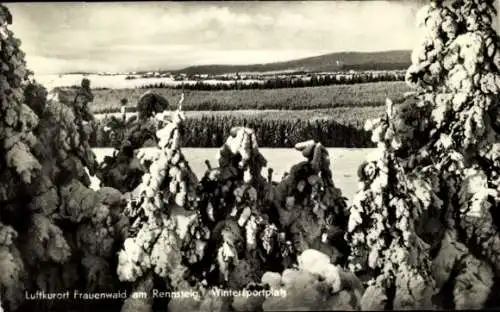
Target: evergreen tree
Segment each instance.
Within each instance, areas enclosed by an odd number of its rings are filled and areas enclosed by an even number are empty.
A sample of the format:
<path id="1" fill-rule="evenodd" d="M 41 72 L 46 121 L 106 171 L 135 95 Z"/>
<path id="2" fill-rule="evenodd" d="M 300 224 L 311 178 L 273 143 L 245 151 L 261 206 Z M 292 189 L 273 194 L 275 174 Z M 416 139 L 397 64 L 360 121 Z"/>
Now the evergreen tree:
<path id="1" fill-rule="evenodd" d="M 0 223 L 0 297 L 4 308 L 10 312 L 25 307 L 28 311 L 50 309 L 55 311 L 81 308 L 82 301 L 54 300 L 26 300 L 25 293 L 33 294 L 37 291 L 65 293 L 82 288 L 89 292 L 111 292 L 118 286 L 118 281 L 113 273 L 114 244 L 119 243 L 128 222 L 121 214 L 120 194 L 116 189 L 104 188 L 96 192 L 88 188 L 90 180 L 86 170 L 94 171 L 96 162 L 85 135 L 84 124 L 93 118 L 70 92 L 55 89 L 46 100 L 44 90 L 35 84 L 29 83 L 24 54 L 20 49 L 20 42 L 7 27 L 13 20 L 8 9 L 0 4 L 0 82 L 1 86 L 0 109 Z"/>
<path id="2" fill-rule="evenodd" d="M 370 280 L 361 305 L 366 309 L 402 308 L 476 309 L 493 305 L 489 297 L 499 293 L 495 281 L 500 275 L 500 244 L 498 215 L 500 182 L 499 176 L 500 140 L 497 123 L 498 95 L 500 88 L 500 40 L 491 23 L 496 13 L 492 0 L 455 0 L 446 2 L 433 1 L 419 12 L 418 20 L 427 32 L 421 44 L 412 53 L 412 64 L 407 73 L 407 82 L 416 89 L 416 103 L 403 107 L 395 114 L 389 104 L 387 116 L 367 125 L 373 134 L 372 138 L 378 145 L 377 154 L 359 169 L 363 185 L 351 208 L 348 237 L 353 251 L 350 258 L 351 269 Z"/>

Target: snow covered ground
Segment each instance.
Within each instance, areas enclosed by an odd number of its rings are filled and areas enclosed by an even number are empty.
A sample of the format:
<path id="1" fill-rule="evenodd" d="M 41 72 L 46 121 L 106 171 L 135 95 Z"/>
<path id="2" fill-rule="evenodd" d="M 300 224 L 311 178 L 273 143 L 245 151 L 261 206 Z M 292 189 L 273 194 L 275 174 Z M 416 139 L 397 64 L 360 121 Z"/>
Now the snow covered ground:
<path id="1" fill-rule="evenodd" d="M 55 87 L 60 87 L 79 86 L 83 78 L 90 79 L 92 88 L 105 88 L 116 89 L 135 88 L 163 83 L 164 85 L 175 86 L 182 84 L 194 84 L 198 81 L 193 80 L 177 81 L 168 77 L 161 77 L 143 78 L 137 75 L 135 79 L 125 79 L 128 75 L 121 74 L 115 75 L 106 75 L 90 74 L 86 75 L 80 74 L 67 74 L 61 75 L 53 74 L 51 75 L 39 75 L 35 76 L 35 79 L 49 90 Z M 234 80 L 207 80 L 202 81 L 206 84 L 216 84 L 220 83 L 225 84 L 230 84 L 234 83 Z M 243 82 L 238 83 L 247 83 L 260 82 L 257 80 L 246 80 Z"/>
<path id="2" fill-rule="evenodd" d="M 357 171 L 358 167 L 373 149 L 328 148 L 328 151 L 332 160 L 332 167 L 334 183 L 343 191 L 344 196 L 351 200 L 358 189 L 358 184 Z M 279 181 L 284 173 L 293 165 L 304 159 L 301 153 L 293 149 L 281 148 L 261 148 L 260 151 L 268 161 L 268 167 L 274 168 L 273 180 Z M 218 148 L 183 148 L 182 150 L 190 165 L 197 176 L 201 178 L 206 169 L 204 161 L 208 159 L 215 167 Z M 104 157 L 113 153 L 113 148 L 96 148 L 94 151 L 99 162 L 103 161 Z M 155 148 L 145 148 L 147 154 L 152 155 L 159 150 Z M 98 181 L 93 177 L 93 187 L 98 187 Z M 267 168 L 263 168 L 263 175 L 267 177 Z"/>

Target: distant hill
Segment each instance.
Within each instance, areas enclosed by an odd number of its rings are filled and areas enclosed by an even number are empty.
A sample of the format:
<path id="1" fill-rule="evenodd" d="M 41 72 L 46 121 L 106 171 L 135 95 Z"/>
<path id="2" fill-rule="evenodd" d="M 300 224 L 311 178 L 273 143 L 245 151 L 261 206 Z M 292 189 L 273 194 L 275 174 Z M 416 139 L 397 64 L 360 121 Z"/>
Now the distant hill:
<path id="1" fill-rule="evenodd" d="M 193 74 L 212 74 L 214 75 L 227 73 L 244 72 L 323 72 L 349 70 L 405 70 L 410 66 L 411 60 L 411 50 L 398 50 L 396 51 L 370 52 L 341 52 L 306 58 L 283 62 L 279 62 L 263 64 L 243 65 L 208 65 L 192 66 L 174 72 L 180 73 Z"/>

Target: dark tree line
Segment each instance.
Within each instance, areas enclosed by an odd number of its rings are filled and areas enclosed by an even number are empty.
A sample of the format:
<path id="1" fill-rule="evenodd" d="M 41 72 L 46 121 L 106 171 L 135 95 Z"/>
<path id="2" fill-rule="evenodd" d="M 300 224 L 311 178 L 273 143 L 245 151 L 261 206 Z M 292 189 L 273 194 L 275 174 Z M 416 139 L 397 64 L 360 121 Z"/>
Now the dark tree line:
<path id="1" fill-rule="evenodd" d="M 194 83 L 183 83 L 173 86 L 163 82 L 144 85 L 140 87 L 144 89 L 155 88 L 166 88 L 192 90 L 211 91 L 234 90 L 263 89 L 297 88 L 335 85 L 344 84 L 352 84 L 389 81 L 404 81 L 405 76 L 404 72 L 389 71 L 387 72 L 366 72 L 322 75 L 312 75 L 306 79 L 302 78 L 288 77 L 278 77 L 258 82 L 259 81 L 248 82 L 244 80 L 237 80 L 231 83 L 208 83 L 201 80 Z"/>
<path id="2" fill-rule="evenodd" d="M 222 146 L 232 127 L 239 126 L 245 126 L 254 129 L 260 146 L 264 147 L 285 148 L 292 148 L 296 143 L 314 138 L 328 147 L 362 148 L 373 147 L 369 133 L 353 125 L 343 125 L 331 119 L 305 120 L 298 119 L 294 120 L 267 120 L 229 116 L 205 116 L 200 118 L 187 118 L 184 124 L 183 146 L 187 147 L 210 148 Z M 102 120 L 94 127 L 95 131 L 90 143 L 95 147 L 110 147 L 120 145 L 120 136 L 104 130 L 104 124 L 108 121 Z M 154 129 L 151 129 L 150 133 L 154 133 Z M 153 146 L 156 142 L 150 142 Z"/>

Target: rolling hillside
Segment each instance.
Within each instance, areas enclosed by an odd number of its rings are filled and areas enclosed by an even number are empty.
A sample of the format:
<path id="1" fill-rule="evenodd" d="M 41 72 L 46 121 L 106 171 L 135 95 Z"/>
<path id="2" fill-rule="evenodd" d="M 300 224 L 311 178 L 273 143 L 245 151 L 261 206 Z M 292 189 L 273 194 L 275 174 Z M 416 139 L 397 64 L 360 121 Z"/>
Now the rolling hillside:
<path id="1" fill-rule="evenodd" d="M 329 71 L 354 70 L 406 70 L 410 65 L 411 50 L 399 50 L 397 51 L 369 52 L 341 52 L 289 61 L 263 64 L 245 65 L 204 65 L 188 67 L 175 72 L 190 74 L 211 74 L 215 75 L 219 74 L 241 72 L 291 72 L 316 72 Z"/>

